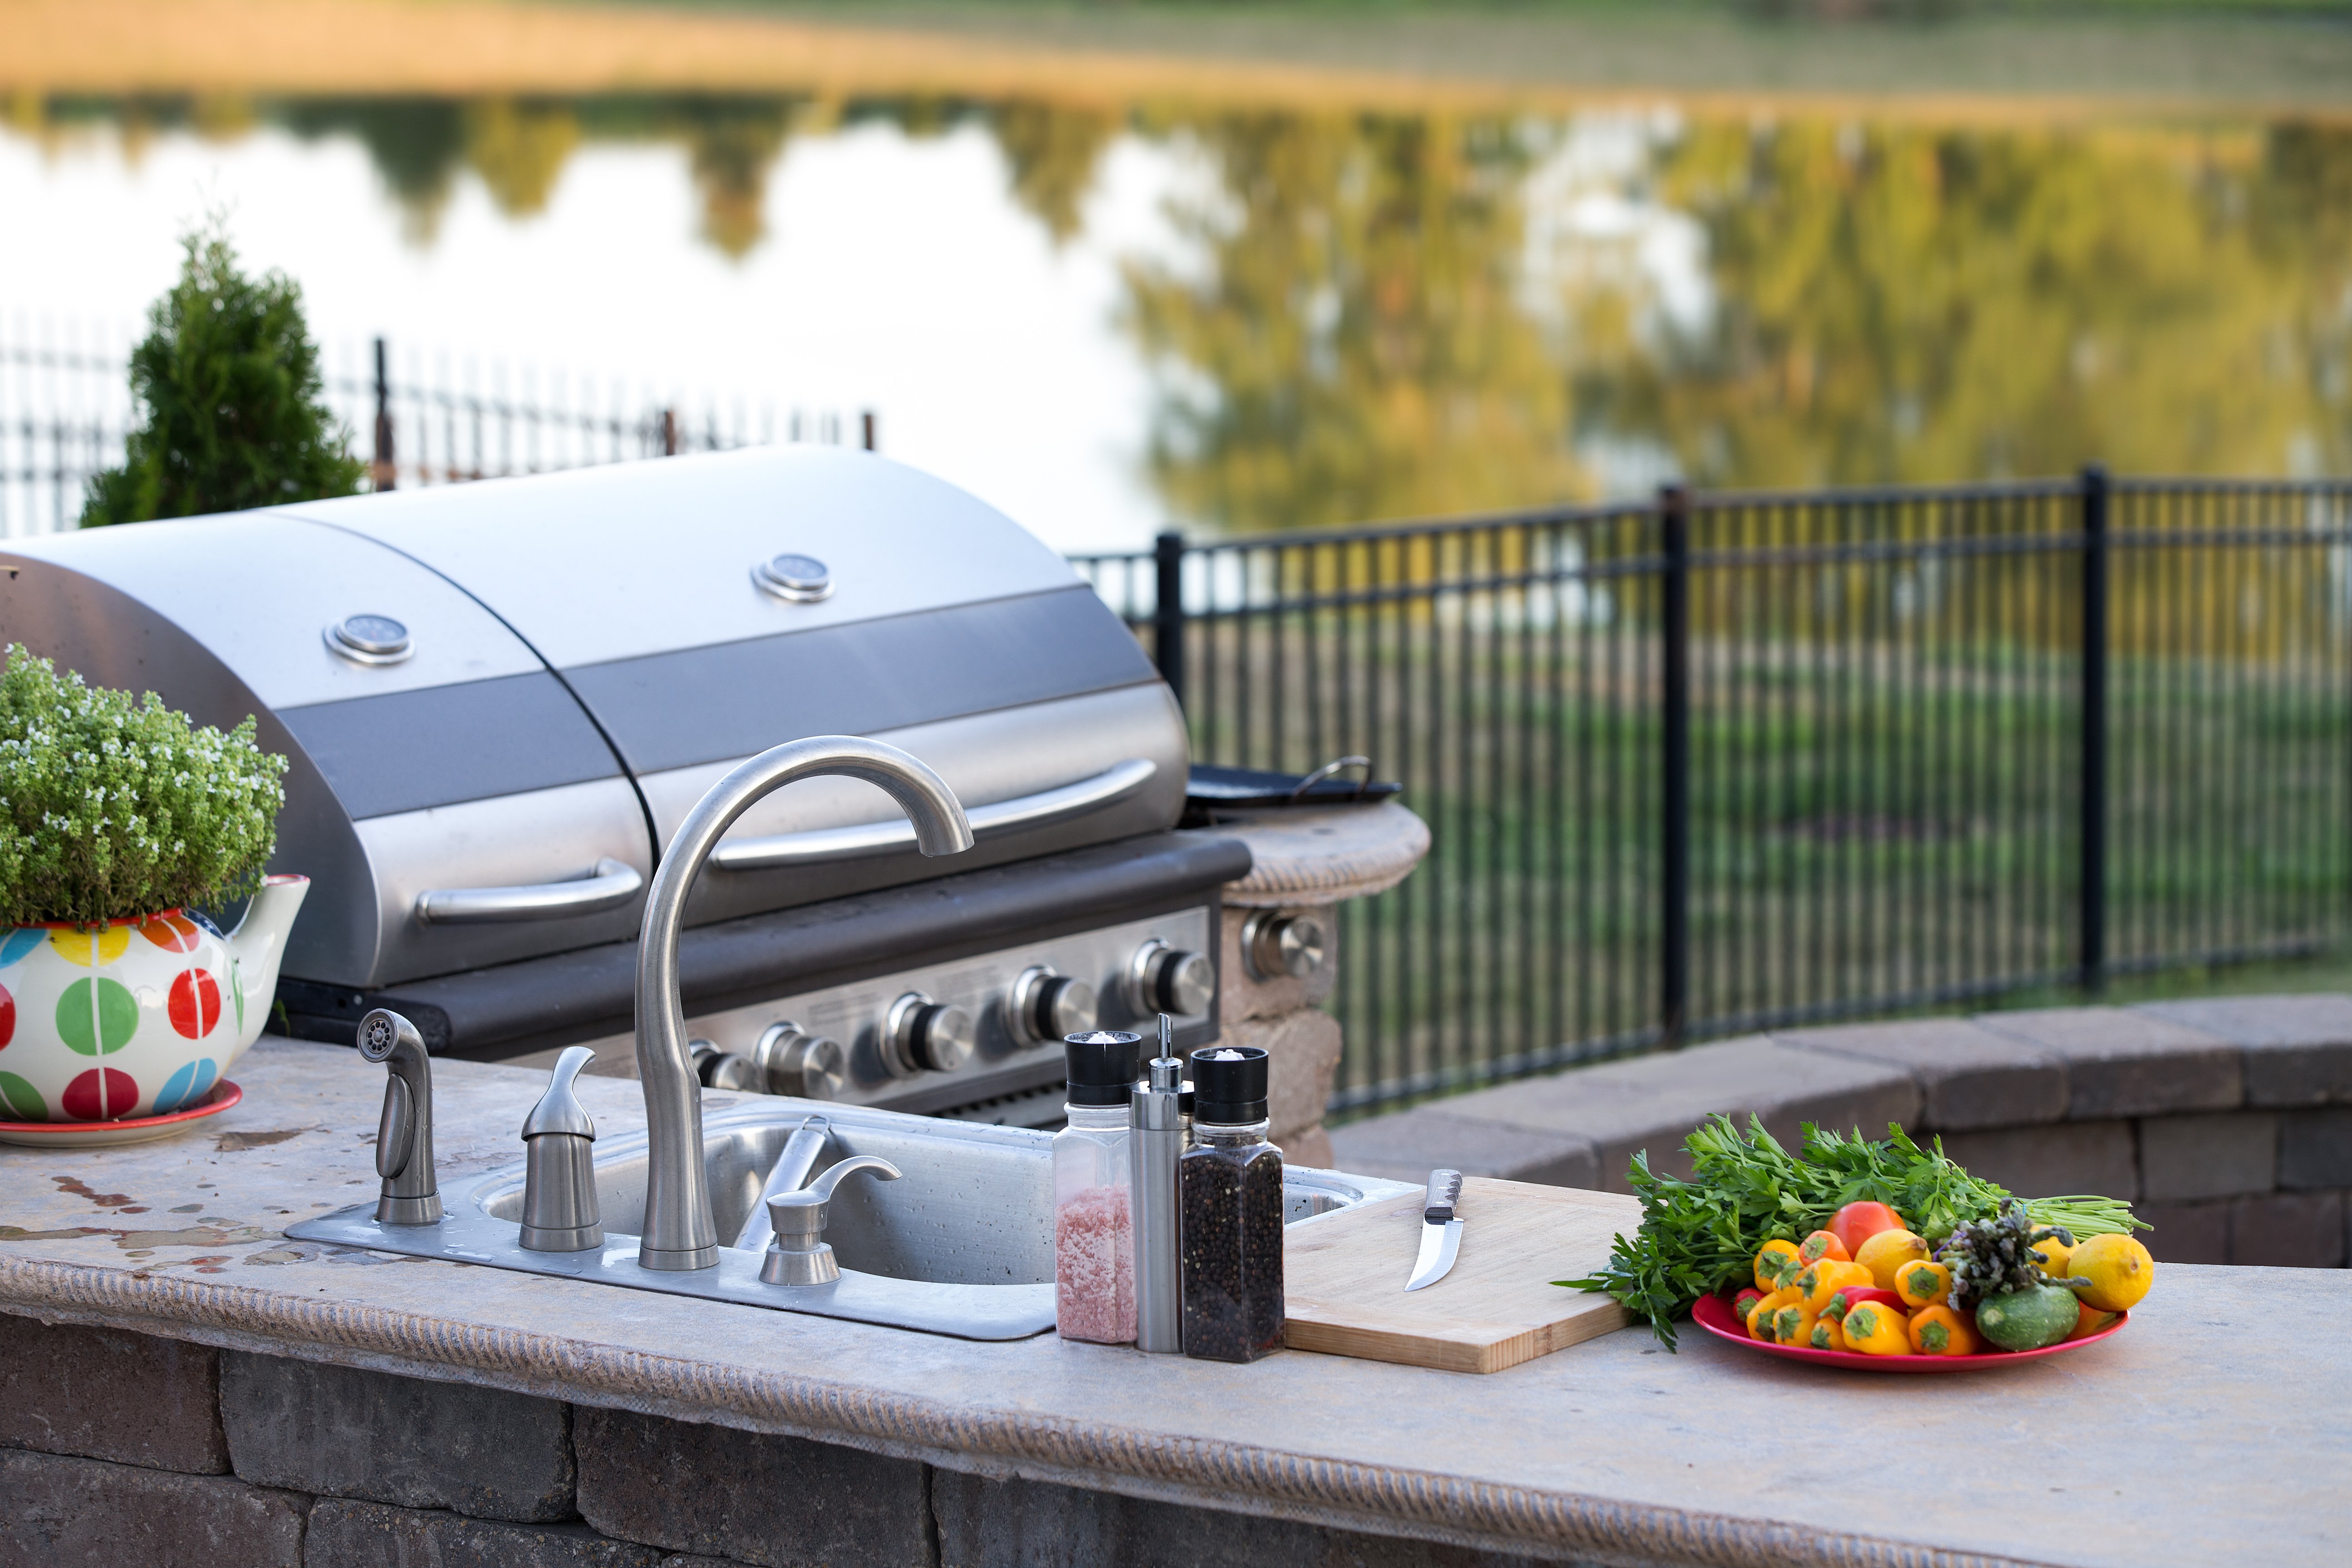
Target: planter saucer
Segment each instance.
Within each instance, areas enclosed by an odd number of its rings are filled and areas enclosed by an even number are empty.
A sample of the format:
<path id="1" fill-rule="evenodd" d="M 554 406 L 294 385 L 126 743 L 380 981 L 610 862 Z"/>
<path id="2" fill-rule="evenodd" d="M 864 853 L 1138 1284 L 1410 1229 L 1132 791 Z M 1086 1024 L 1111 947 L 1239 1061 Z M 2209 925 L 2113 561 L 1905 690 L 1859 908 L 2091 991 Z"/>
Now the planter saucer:
<path id="1" fill-rule="evenodd" d="M 195 1106 L 164 1115 L 110 1121 L 64 1121 L 37 1122 L 0 1121 L 0 1144 L 38 1148 L 84 1148 L 133 1144 L 172 1136 L 192 1124 L 234 1107 L 242 1100 L 242 1091 L 235 1082 L 224 1079 Z"/>

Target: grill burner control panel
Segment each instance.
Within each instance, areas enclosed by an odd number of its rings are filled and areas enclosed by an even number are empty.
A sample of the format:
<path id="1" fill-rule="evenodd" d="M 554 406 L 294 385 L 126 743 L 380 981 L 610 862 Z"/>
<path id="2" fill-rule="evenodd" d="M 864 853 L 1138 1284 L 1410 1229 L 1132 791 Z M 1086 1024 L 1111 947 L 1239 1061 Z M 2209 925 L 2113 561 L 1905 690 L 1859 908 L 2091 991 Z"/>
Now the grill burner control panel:
<path id="1" fill-rule="evenodd" d="M 1003 950 L 687 1018 L 702 1076 L 713 1089 L 760 1090 L 789 1051 L 801 1094 L 913 1112 L 955 1111 L 972 1116 L 983 1101 L 1031 1097 L 1060 1084 L 1064 1069 L 1062 1036 L 1093 1027 L 1129 1028 L 1148 1034 L 1155 1014 L 1165 1009 L 1175 1018 L 1180 1049 L 1213 1040 L 1217 992 L 1215 910 L 1202 906 L 1065 936 L 1031 940 Z M 630 1040 L 592 1041 L 603 1055 L 627 1055 Z"/>

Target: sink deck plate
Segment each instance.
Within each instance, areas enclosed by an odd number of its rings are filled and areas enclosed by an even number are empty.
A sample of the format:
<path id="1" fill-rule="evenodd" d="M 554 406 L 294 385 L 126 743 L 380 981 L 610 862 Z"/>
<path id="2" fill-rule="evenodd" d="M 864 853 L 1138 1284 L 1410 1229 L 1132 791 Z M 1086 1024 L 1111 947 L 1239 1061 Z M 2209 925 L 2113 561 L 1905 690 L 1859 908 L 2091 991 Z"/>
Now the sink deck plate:
<path id="1" fill-rule="evenodd" d="M 1048 1330 L 1055 1324 L 1055 1288 L 1051 1283 L 993 1285 L 945 1284 L 886 1278 L 844 1268 L 837 1282 L 814 1287 L 772 1287 L 760 1279 L 761 1252 L 722 1246 L 717 1266 L 692 1271 L 650 1271 L 638 1264 L 639 1237 L 611 1232 L 604 1247 L 571 1253 L 535 1252 L 520 1247 L 517 1225 L 485 1215 L 478 1199 L 486 1190 L 511 1186 L 513 1173 L 501 1171 L 446 1182 L 441 1188 L 447 1217 L 431 1226 L 386 1226 L 375 1220 L 373 1202 L 299 1222 L 285 1232 L 289 1237 L 589 1281 L 594 1283 L 906 1328 L 979 1341 L 1019 1340 Z"/>

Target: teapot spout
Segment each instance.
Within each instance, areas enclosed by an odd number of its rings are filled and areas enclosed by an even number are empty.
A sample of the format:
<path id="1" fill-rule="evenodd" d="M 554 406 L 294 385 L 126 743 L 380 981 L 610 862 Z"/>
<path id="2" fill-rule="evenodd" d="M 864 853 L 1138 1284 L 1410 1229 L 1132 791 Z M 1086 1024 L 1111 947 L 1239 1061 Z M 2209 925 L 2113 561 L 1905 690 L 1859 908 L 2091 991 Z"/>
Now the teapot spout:
<path id="1" fill-rule="evenodd" d="M 253 896 L 241 921 L 226 939 L 232 962 L 231 983 L 236 996 L 238 1030 L 236 1050 L 239 1055 L 254 1044 L 267 1021 L 290 929 L 311 885 L 308 876 L 285 874 L 269 876 Z"/>

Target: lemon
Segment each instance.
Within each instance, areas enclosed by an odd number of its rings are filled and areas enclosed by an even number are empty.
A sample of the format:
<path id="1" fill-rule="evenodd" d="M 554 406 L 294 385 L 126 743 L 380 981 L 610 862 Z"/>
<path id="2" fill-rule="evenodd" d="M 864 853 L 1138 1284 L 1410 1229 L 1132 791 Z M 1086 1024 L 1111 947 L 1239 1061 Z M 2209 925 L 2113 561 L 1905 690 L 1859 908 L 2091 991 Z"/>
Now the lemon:
<path id="1" fill-rule="evenodd" d="M 1895 1290 L 1899 1270 L 1912 1263 L 1927 1260 L 1931 1251 L 1923 1237 L 1906 1230 L 1898 1229 L 1879 1232 L 1864 1241 L 1853 1262 L 1868 1269 L 1877 1289 Z"/>
<path id="2" fill-rule="evenodd" d="M 2033 1244 L 2032 1249 L 2040 1258 L 2039 1266 L 2043 1275 L 2053 1279 L 2063 1279 L 2070 1276 L 2069 1262 L 2072 1249 L 2053 1236 Z"/>
<path id="3" fill-rule="evenodd" d="M 2089 1282 L 2074 1289 L 2079 1299 L 2099 1311 L 2126 1311 L 2145 1298 L 2153 1282 L 2154 1259 L 2146 1247 L 2126 1234 L 2109 1234 L 2090 1237 L 2071 1250 L 2067 1265 L 2072 1274 Z"/>

